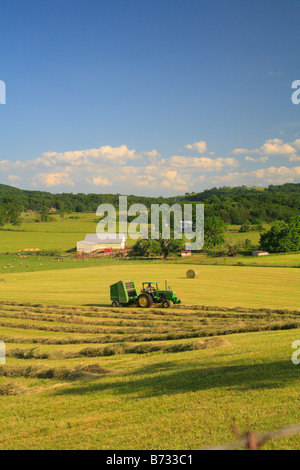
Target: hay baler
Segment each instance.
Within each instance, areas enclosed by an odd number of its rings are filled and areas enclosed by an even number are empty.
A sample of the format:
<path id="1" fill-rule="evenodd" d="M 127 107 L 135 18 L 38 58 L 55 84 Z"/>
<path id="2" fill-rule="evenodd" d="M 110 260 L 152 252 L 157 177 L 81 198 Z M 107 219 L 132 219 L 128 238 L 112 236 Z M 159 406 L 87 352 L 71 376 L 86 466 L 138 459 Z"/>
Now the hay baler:
<path id="1" fill-rule="evenodd" d="M 170 307 L 171 303 L 176 304 L 181 303 L 180 299 L 176 296 L 176 292 L 167 288 L 167 280 L 165 290 L 159 290 L 157 281 L 151 281 L 143 282 L 140 294 L 138 292 L 134 281 L 120 281 L 110 286 L 110 290 L 112 305 L 113 307 L 126 306 L 124 305 L 137 304 L 142 308 L 149 308 L 154 304 L 160 303 L 165 308 Z"/>
<path id="2" fill-rule="evenodd" d="M 135 282 L 128 280 L 120 281 L 110 286 L 110 295 L 113 307 L 118 307 L 121 305 L 127 305 L 131 304 L 136 303 L 138 297 L 138 293 Z"/>

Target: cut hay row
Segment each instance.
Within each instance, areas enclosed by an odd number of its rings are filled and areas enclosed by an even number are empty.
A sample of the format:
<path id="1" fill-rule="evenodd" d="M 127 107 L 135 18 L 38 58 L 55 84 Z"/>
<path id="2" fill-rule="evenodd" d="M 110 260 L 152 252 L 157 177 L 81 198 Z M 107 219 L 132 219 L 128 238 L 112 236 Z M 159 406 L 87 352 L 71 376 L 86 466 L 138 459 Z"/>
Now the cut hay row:
<path id="1" fill-rule="evenodd" d="M 41 313 L 32 313 L 32 311 L 0 311 L 0 318 L 17 319 L 22 319 L 48 322 L 53 323 L 69 323 L 81 325 L 88 325 L 108 327 L 117 328 L 117 327 L 128 328 L 150 328 L 156 325 L 164 326 L 165 324 L 170 322 L 170 319 L 163 319 L 159 320 L 155 317 L 151 320 L 143 320 L 137 321 L 136 318 L 132 318 L 131 321 L 120 320 L 120 317 L 113 321 L 94 318 L 93 319 L 82 316 L 74 315 L 68 315 Z M 177 319 L 173 320 L 177 322 Z"/>
<path id="2" fill-rule="evenodd" d="M 142 333 L 152 332 L 154 328 L 149 328 L 135 327 L 137 328 L 127 327 L 104 328 L 99 327 L 85 326 L 73 324 L 69 325 L 58 324 L 56 325 L 51 322 L 51 323 L 47 325 L 46 322 L 37 323 L 37 322 L 34 323 L 30 320 L 24 322 L 24 319 L 22 319 L 23 323 L 16 321 L 0 320 L 0 327 L 11 328 L 18 328 L 18 329 L 43 331 L 58 332 L 71 333 L 94 334 L 117 335 Z M 161 332 L 167 332 L 168 328 L 161 327 Z"/>
<path id="3" fill-rule="evenodd" d="M 73 368 L 61 367 L 50 367 L 37 365 L 29 366 L 8 366 L 0 368 L 0 376 L 7 377 L 20 377 L 31 378 L 46 379 L 73 380 L 98 377 L 101 375 L 107 374 L 112 372 L 111 370 L 102 368 L 99 364 L 91 364 L 87 365 L 81 365 Z"/>
<path id="4" fill-rule="evenodd" d="M 300 317 L 300 310 L 266 309 L 225 308 L 198 306 L 186 307 L 180 305 L 173 309 L 129 309 L 124 308 L 114 309 L 107 309 L 104 320 L 102 319 L 103 315 L 103 310 L 98 313 L 93 313 L 93 318 L 86 318 L 85 311 L 83 315 L 79 312 L 75 313 L 72 311 L 61 313 L 54 310 L 50 311 L 48 309 L 44 311 L 40 309 L 28 308 L 22 310 L 19 308 L 15 309 L 11 307 L 7 310 L 0 307 L 0 318 L 23 319 L 30 320 L 45 321 L 51 323 L 66 323 L 82 325 L 86 325 L 116 327 L 120 327 L 124 328 L 129 327 L 151 327 L 159 325 L 163 326 L 172 322 L 182 324 L 185 322 L 195 321 L 200 318 L 218 317 L 219 318 L 257 318 L 270 317 L 295 318 Z"/>
<path id="5" fill-rule="evenodd" d="M 187 306 L 182 304 L 176 305 L 175 309 L 166 310 L 158 308 L 147 310 L 142 310 L 139 308 L 131 308 L 113 309 L 108 305 L 104 307 L 100 306 L 76 306 L 54 305 L 24 302 L 0 301 L 0 311 L 18 311 L 16 310 L 25 311 L 25 307 L 28 307 L 27 311 L 34 311 L 38 313 L 43 313 L 69 315 L 77 315 L 84 316 L 91 315 L 98 318 L 100 316 L 105 315 L 105 317 L 114 318 L 127 318 L 126 315 L 139 315 L 139 317 L 143 318 L 149 314 L 156 315 L 170 316 L 171 315 L 182 315 L 181 310 L 196 311 L 226 312 L 255 313 L 291 314 L 300 315 L 300 310 L 292 309 L 251 308 L 235 306 L 235 307 L 216 306 L 206 305 L 191 305 Z"/>
<path id="6" fill-rule="evenodd" d="M 231 332 L 243 332 L 275 329 L 298 328 L 300 323 L 299 312 L 295 311 L 269 310 L 225 309 L 213 312 L 205 308 L 193 310 L 180 308 L 176 312 L 169 310 L 150 310 L 157 314 L 152 316 L 152 320 L 137 321 L 136 317 L 134 323 L 120 319 L 117 323 L 106 320 L 104 326 L 102 320 L 84 318 L 77 314 L 73 316 L 65 316 L 60 313 L 46 314 L 40 312 L 40 305 L 28 309 L 28 305 L 23 313 L 18 307 L 16 311 L 0 311 L 0 327 L 7 329 L 28 330 L 33 333 L 40 331 L 62 334 L 72 334 L 70 338 L 50 338 L 24 337 L 25 342 L 52 344 L 69 343 L 69 344 L 90 343 L 138 342 L 168 340 L 186 338 L 222 335 Z M 13 342 L 21 342 L 20 337 L 13 334 L 11 338 Z M 122 309 L 119 309 L 119 318 L 122 317 Z"/>
<path id="7" fill-rule="evenodd" d="M 266 322 L 247 323 L 241 324 L 241 321 L 235 324 L 231 323 L 221 326 L 206 326 L 202 328 L 194 329 L 187 331 L 178 330 L 167 333 L 158 333 L 127 335 L 123 334 L 118 336 L 108 335 L 99 336 L 95 335 L 90 335 L 76 336 L 76 335 L 60 337 L 54 336 L 32 337 L 8 335 L 2 335 L 1 338 L 7 345 L 16 343 L 21 344 L 43 344 L 47 345 L 86 344 L 102 344 L 137 343 L 164 341 L 170 341 L 184 339 L 203 338 L 241 333 L 245 333 L 263 331 L 273 331 L 293 329 L 300 329 L 300 321 L 296 322 L 274 322 L 270 323 Z"/>
<path id="8" fill-rule="evenodd" d="M 199 340 L 190 342 L 158 343 L 130 344 L 114 344 L 99 348 L 91 347 L 86 347 L 77 351 L 67 350 L 56 350 L 46 353 L 37 348 L 24 349 L 20 348 L 12 349 L 8 351 L 7 356 L 25 360 L 34 359 L 70 359 L 87 357 L 91 358 L 127 354 L 143 354 L 160 351 L 164 353 L 190 351 L 204 349 L 209 349 L 224 346 L 228 344 L 223 338 L 212 338 L 211 339 Z"/>
<path id="9" fill-rule="evenodd" d="M 110 356 L 122 355 L 159 354 L 171 354 L 223 347 L 227 344 L 223 336 L 240 333 L 300 328 L 300 311 L 291 311 L 236 308 L 232 309 L 200 306 L 188 307 L 183 306 L 168 309 L 154 308 L 146 310 L 136 308 L 118 309 L 95 307 L 72 307 L 35 304 L 5 303 L 1 302 L 0 307 L 0 339 L 6 343 L 7 363 L 0 369 L 0 395 L 30 393 L 30 389 L 23 384 L 16 385 L 10 380 L 21 377 L 27 382 L 31 379 L 39 380 L 70 381 L 80 378 L 89 380 L 109 372 L 104 365 Z M 33 384 L 35 391 L 40 389 Z"/>

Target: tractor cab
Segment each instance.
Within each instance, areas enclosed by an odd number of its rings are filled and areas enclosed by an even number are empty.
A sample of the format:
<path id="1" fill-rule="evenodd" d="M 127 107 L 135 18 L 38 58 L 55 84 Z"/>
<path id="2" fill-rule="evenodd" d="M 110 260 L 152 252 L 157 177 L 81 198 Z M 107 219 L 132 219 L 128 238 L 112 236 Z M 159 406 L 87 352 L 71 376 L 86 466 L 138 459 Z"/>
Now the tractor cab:
<path id="1" fill-rule="evenodd" d="M 144 292 L 148 293 L 153 294 L 158 290 L 158 283 L 155 281 L 147 281 L 142 283 L 142 293 Z"/>

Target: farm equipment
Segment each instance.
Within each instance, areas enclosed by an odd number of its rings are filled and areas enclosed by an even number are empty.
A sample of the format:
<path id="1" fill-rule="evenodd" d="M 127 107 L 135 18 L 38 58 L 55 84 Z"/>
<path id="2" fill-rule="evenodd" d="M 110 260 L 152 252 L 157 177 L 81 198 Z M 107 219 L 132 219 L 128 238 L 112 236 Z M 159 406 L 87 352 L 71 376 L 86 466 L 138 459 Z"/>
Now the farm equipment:
<path id="1" fill-rule="evenodd" d="M 113 307 L 126 306 L 124 305 L 136 304 L 142 308 L 149 308 L 154 304 L 160 304 L 165 308 L 170 307 L 171 303 L 176 304 L 181 303 L 180 299 L 176 296 L 176 292 L 169 289 L 166 282 L 165 290 L 160 290 L 156 281 L 148 281 L 142 283 L 142 289 L 139 294 L 134 281 L 124 281 L 120 281 L 110 286 L 110 294 Z"/>

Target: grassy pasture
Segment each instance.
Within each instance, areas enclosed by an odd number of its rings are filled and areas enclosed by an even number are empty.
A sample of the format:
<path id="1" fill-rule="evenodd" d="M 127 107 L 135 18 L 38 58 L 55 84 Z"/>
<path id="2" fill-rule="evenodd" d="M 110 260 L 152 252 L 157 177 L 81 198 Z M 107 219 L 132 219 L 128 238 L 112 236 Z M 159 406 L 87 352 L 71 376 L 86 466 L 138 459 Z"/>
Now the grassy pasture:
<path id="1" fill-rule="evenodd" d="M 150 260 L 139 260 L 131 259 L 125 260 L 106 257 L 102 258 L 76 258 L 72 256 L 54 257 L 56 256 L 42 256 L 22 252 L 15 255 L 10 254 L 0 255 L 0 275 L 11 273 L 25 273 L 39 271 L 70 269 L 93 267 L 116 266 L 127 265 L 125 266 L 135 265 L 144 266 L 145 269 L 155 262 Z M 196 254 L 191 257 L 187 258 L 172 257 L 162 263 L 165 266 L 174 264 L 181 265 L 189 264 L 194 265 L 196 270 L 198 266 L 212 265 L 223 266 L 240 266 L 267 267 L 300 267 L 300 253 L 296 254 L 279 254 L 262 257 L 243 257 L 241 256 L 233 258 L 215 258 Z"/>
<path id="2" fill-rule="evenodd" d="M 43 232 L 35 231 L 29 231 L 27 232 L 23 231 L 11 230 L 5 231 L 0 231 L 0 251 L 3 253 L 13 253 L 29 248 L 38 248 L 41 250 L 59 250 L 66 251 L 75 247 L 76 247 L 76 242 L 84 239 L 86 233 L 80 232 L 53 232 L 47 231 Z"/>
<path id="3" fill-rule="evenodd" d="M 178 258 L 165 262 L 108 259 L 59 261 L 54 258 L 22 255 L 0 255 L 0 339 L 5 341 L 7 349 L 6 365 L 0 365 L 0 449 L 193 449 L 235 439 L 231 429 L 234 420 L 242 433 L 251 428 L 256 431 L 274 430 L 300 421 L 299 400 L 299 368 L 291 363 L 292 343 L 300 338 L 299 286 L 300 270 L 290 266 L 300 266 L 300 254 L 271 256 L 260 258 L 205 258 L 197 255 L 188 260 Z M 41 224 L 28 217 L 19 231 L 0 231 L 0 252 L 15 252 L 24 248 L 57 249 L 68 250 L 88 232 L 95 232 L 96 223 L 94 214 L 80 214 L 79 219 L 67 215 L 63 223 L 56 214 L 53 222 Z M 147 310 L 132 308 L 111 309 L 108 286 L 120 279 L 135 279 L 139 288 L 142 280 L 155 279 L 163 286 L 165 277 L 183 301 L 183 305 L 168 309 L 157 307 Z M 298 436 L 268 443 L 264 448 L 285 449 L 300 449 Z M 193 263 L 199 272 L 198 279 L 187 279 L 185 274 Z M 232 226 L 227 235 L 236 239 L 249 238 L 249 234 L 236 234 Z"/>
<path id="4" fill-rule="evenodd" d="M 87 233 L 95 233 L 98 220 L 94 213 L 80 213 L 78 214 L 66 214 L 63 222 L 58 214 L 51 214 L 52 221 L 46 222 L 37 222 L 39 214 L 23 214 L 23 222 L 18 230 L 10 225 L 6 225 L 4 230 L 0 230 L 0 274 L 8 262 L 14 266 L 13 272 L 24 272 L 36 270 L 55 269 L 55 263 L 59 270 L 62 266 L 58 267 L 56 263 L 43 261 L 43 269 L 39 267 L 40 263 L 35 263 L 34 259 L 31 259 L 30 266 L 24 265 L 22 269 L 14 261 L 15 255 L 11 259 L 3 256 L 4 253 L 16 253 L 22 250 L 30 248 L 50 251 L 51 250 L 58 250 L 64 252 L 76 248 L 76 242 L 83 239 Z M 237 265 L 287 267 L 300 267 L 300 254 L 293 254 L 273 255 L 266 257 L 254 258 L 250 256 L 224 257 L 214 257 L 202 255 L 183 260 L 177 257 L 173 257 L 172 262 L 196 264 Z M 246 239 L 250 239 L 254 246 L 258 246 L 260 233 L 253 231 L 245 233 L 239 233 L 239 226 L 228 226 L 225 235 L 226 243 L 235 244 L 243 243 Z M 71 265 L 71 260 L 67 260 L 63 267 L 78 267 L 79 263 Z M 130 235 L 127 240 L 127 245 L 130 246 L 134 244 L 135 240 L 131 240 Z M 102 264 L 102 262 L 93 261 L 94 264 Z M 265 229 L 270 228 L 266 224 Z"/>
<path id="5" fill-rule="evenodd" d="M 250 428 L 260 431 L 278 428 L 297 422 L 300 418 L 298 402 L 299 370 L 291 361 L 291 345 L 299 336 L 300 312 L 286 312 L 219 308 L 185 307 L 144 311 L 140 309 L 126 309 L 121 316 L 118 309 L 95 307 L 76 307 L 24 304 L 4 302 L 0 304 L 1 333 L 7 345 L 7 363 L 0 367 L 0 400 L 1 449 L 170 449 L 193 449 L 234 439 L 232 428 L 233 421 L 244 432 Z M 299 437 L 294 437 L 268 443 L 265 447 L 278 449 L 299 448 Z"/>
<path id="6" fill-rule="evenodd" d="M 235 257 L 216 257 L 199 254 L 195 254 L 188 258 L 174 258 L 169 262 L 180 263 L 186 263 L 198 265 L 213 265 L 236 266 L 246 266 L 269 267 L 293 267 L 300 268 L 300 253 L 286 253 L 284 254 L 272 254 L 265 256 L 256 257 L 239 255 Z"/>
<path id="7" fill-rule="evenodd" d="M 136 281 L 139 288 L 143 280 L 157 280 L 163 287 L 165 278 L 186 305 L 212 305 L 233 307 L 240 306 L 262 308 L 298 308 L 300 303 L 300 269 L 234 266 L 198 266 L 199 278 L 190 280 L 186 278 L 186 272 L 191 265 L 179 264 L 171 264 L 160 262 L 137 263 L 133 262 L 121 262 L 115 264 L 111 264 L 79 269 L 69 269 L 66 276 L 66 270 L 51 270 L 47 271 L 0 274 L 0 300 L 38 302 L 54 304 L 81 305 L 110 305 L 109 292 L 109 285 L 121 279 L 132 279 Z"/>
<path id="8" fill-rule="evenodd" d="M 66 214 L 63 221 L 58 214 L 51 214 L 51 221 L 47 222 L 39 222 L 39 214 L 26 214 L 23 214 L 23 221 L 18 230 L 8 223 L 0 233 L 0 253 L 14 252 L 28 248 L 38 248 L 41 250 L 49 250 L 53 249 L 66 251 L 76 247 L 76 242 L 82 240 L 87 233 L 95 233 L 98 221 L 95 213 L 84 213 Z M 225 235 L 226 241 L 232 244 L 241 243 L 248 238 L 254 245 L 258 245 L 260 233 L 254 231 L 243 233 L 238 232 L 240 226 L 229 226 Z M 130 246 L 136 242 L 128 236 L 127 245 Z"/>

